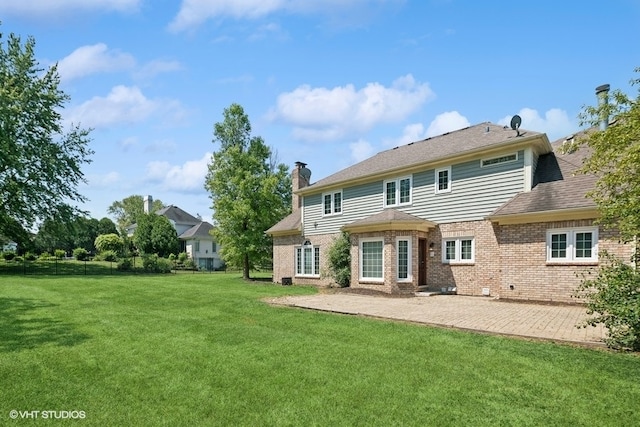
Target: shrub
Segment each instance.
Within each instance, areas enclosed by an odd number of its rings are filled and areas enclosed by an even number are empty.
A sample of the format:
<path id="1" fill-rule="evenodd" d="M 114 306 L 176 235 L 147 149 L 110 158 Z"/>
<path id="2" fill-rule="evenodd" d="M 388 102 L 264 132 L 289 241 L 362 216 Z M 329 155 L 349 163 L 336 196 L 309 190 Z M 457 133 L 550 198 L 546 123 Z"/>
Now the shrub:
<path id="1" fill-rule="evenodd" d="M 104 261 L 113 262 L 117 261 L 117 255 L 115 251 L 109 250 L 107 250 L 100 253 L 97 258 L 100 260 Z"/>
<path id="2" fill-rule="evenodd" d="M 339 237 L 334 240 L 328 251 L 328 264 L 329 274 L 334 280 L 337 285 L 341 287 L 347 287 L 350 285 L 351 271 L 351 245 L 348 233 L 342 233 Z"/>
<path id="3" fill-rule="evenodd" d="M 67 252 L 61 249 L 57 249 L 54 251 L 54 255 L 56 259 L 61 259 L 65 258 Z"/>
<path id="4" fill-rule="evenodd" d="M 125 258 L 118 261 L 117 266 L 117 270 L 125 271 L 129 271 L 132 270 L 132 262 L 130 258 Z"/>
<path id="5" fill-rule="evenodd" d="M 3 258 L 7 261 L 10 261 L 14 259 L 16 255 L 14 252 L 10 251 L 7 251 L 2 253 Z"/>
<path id="6" fill-rule="evenodd" d="M 602 324 L 608 329 L 608 335 L 605 341 L 609 347 L 617 349 L 628 349 L 636 351 L 640 350 L 640 272 L 632 266 L 625 263 L 609 254 L 605 253 L 601 256 L 607 260 L 607 264 L 600 266 L 596 278 L 589 278 L 588 273 L 583 275 L 583 280 L 575 292 L 576 296 L 586 299 L 587 303 L 587 312 L 591 317 L 586 320 L 582 326 Z"/>
<path id="7" fill-rule="evenodd" d="M 168 258 L 170 261 L 175 262 L 177 258 L 177 256 L 175 254 L 171 253 Z"/>
<path id="8" fill-rule="evenodd" d="M 184 265 L 188 258 L 188 254 L 185 252 L 181 252 L 178 256 L 178 261 Z"/>
<path id="9" fill-rule="evenodd" d="M 88 259 L 89 258 L 89 254 L 87 250 L 79 247 L 73 250 L 73 255 L 76 260 L 80 261 L 84 261 Z"/>
<path id="10" fill-rule="evenodd" d="M 184 264 L 184 268 L 188 270 L 197 270 L 196 265 L 193 259 L 188 259 Z"/>
<path id="11" fill-rule="evenodd" d="M 34 254 L 30 252 L 28 252 L 24 254 L 24 260 L 29 261 L 35 261 L 37 258 L 38 257 Z"/>
<path id="12" fill-rule="evenodd" d="M 167 259 L 159 257 L 157 254 L 146 254 L 142 256 L 143 262 L 143 268 L 146 272 L 163 273 L 167 273 L 171 272 L 172 268 L 172 263 Z"/>
<path id="13" fill-rule="evenodd" d="M 40 260 L 48 260 L 53 259 L 52 255 L 45 251 L 46 252 L 42 252 L 39 257 Z"/>

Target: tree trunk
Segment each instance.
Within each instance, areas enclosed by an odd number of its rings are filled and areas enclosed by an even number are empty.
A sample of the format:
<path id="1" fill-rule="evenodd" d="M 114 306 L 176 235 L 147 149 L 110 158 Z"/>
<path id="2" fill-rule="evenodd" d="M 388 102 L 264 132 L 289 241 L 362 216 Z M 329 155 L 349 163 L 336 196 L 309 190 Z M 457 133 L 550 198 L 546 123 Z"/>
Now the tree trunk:
<path id="1" fill-rule="evenodd" d="M 249 272 L 250 274 L 249 267 L 249 258 L 248 254 L 244 254 L 243 265 L 243 279 L 245 280 L 249 280 L 250 278 Z"/>

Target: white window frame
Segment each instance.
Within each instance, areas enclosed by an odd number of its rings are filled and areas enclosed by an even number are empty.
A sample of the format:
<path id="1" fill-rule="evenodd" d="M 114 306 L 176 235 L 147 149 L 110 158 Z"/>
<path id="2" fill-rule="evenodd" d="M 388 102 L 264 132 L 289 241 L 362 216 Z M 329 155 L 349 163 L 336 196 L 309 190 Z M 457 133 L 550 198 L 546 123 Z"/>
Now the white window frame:
<path id="1" fill-rule="evenodd" d="M 328 216 L 341 215 L 343 211 L 344 200 L 343 197 L 342 190 L 337 191 L 329 192 L 322 194 L 322 204 L 321 202 L 322 215 L 323 217 Z M 330 213 L 325 213 L 325 200 L 326 196 L 329 196 L 331 201 L 330 206 Z M 335 203 L 337 194 L 341 195 L 340 196 L 340 205 L 338 208 Z"/>
<path id="2" fill-rule="evenodd" d="M 481 159 L 481 168 L 489 167 L 493 167 L 504 164 L 517 162 L 519 157 L 517 151 L 512 153 L 504 154 L 504 155 Z M 502 160 L 512 156 L 516 158 L 507 160 Z M 495 161 L 497 162 L 485 165 L 485 163 L 491 161 Z"/>
<path id="3" fill-rule="evenodd" d="M 401 237 L 397 237 L 396 242 L 396 278 L 398 282 L 412 282 L 413 278 L 412 273 L 412 240 L 410 236 L 405 236 Z M 400 278 L 400 264 L 399 247 L 401 241 L 407 241 L 407 278 Z"/>
<path id="4" fill-rule="evenodd" d="M 443 193 L 447 193 L 451 192 L 452 182 L 451 170 L 451 166 L 448 167 L 436 169 L 434 173 L 435 179 L 434 188 L 436 194 Z M 447 188 L 440 190 L 439 187 L 439 177 L 440 173 L 445 171 L 447 172 Z"/>
<path id="5" fill-rule="evenodd" d="M 443 238 L 442 243 L 442 264 L 475 264 L 475 238 L 472 236 L 463 236 L 461 237 Z M 462 259 L 462 241 L 468 241 L 471 240 L 471 259 Z M 446 250 L 447 242 L 454 242 L 454 259 L 446 259 L 447 254 Z"/>
<path id="6" fill-rule="evenodd" d="M 373 237 L 371 238 L 364 238 L 360 239 L 359 244 L 359 278 L 361 281 L 376 282 L 383 283 L 385 274 L 384 252 L 385 252 L 384 238 L 380 237 Z M 365 277 L 363 274 L 363 254 L 364 256 L 363 247 L 364 242 L 382 242 L 381 264 L 382 266 L 381 271 L 382 277 Z"/>
<path id="7" fill-rule="evenodd" d="M 385 207 L 404 206 L 412 204 L 412 197 L 413 187 L 412 176 L 405 176 L 394 179 L 388 180 L 383 181 L 383 206 Z M 400 202 L 401 192 L 401 181 L 409 180 L 409 201 L 405 202 Z M 395 182 L 395 203 L 389 204 L 387 202 L 387 183 Z"/>
<path id="8" fill-rule="evenodd" d="M 546 260 L 547 264 L 584 263 L 598 263 L 598 227 L 576 227 L 574 228 L 548 229 L 546 235 Z M 576 235 L 579 233 L 592 233 L 591 257 L 576 257 Z M 552 257 L 552 235 L 566 235 L 566 256 L 561 258 L 559 257 Z"/>
<path id="9" fill-rule="evenodd" d="M 316 252 L 319 259 L 320 251 L 320 247 L 309 243 L 294 247 L 294 269 L 296 277 L 314 277 L 316 278 L 320 276 L 320 261 L 316 266 Z M 308 252 L 304 249 L 310 249 L 309 253 L 311 265 L 311 273 L 305 273 L 305 258 Z"/>

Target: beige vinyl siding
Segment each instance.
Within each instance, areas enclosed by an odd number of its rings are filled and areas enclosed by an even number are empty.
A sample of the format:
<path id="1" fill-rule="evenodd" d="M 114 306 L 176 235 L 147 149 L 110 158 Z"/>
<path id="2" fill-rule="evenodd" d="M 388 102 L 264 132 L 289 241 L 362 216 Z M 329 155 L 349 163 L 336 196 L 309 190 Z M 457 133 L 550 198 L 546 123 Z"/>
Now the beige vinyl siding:
<path id="1" fill-rule="evenodd" d="M 481 220 L 518 193 L 522 192 L 524 179 L 524 152 L 520 150 L 517 161 L 485 167 L 480 167 L 480 159 L 451 166 L 451 192 L 435 194 L 435 168 L 412 174 L 412 204 L 395 208 L 401 211 L 438 223 Z M 304 196 L 303 224 L 305 237 L 316 234 L 338 233 L 342 226 L 375 214 L 384 209 L 383 190 L 383 179 L 375 182 L 349 187 L 343 187 L 343 214 L 326 217 L 322 217 L 322 198 L 321 194 Z M 408 175 L 399 173 L 398 177 Z"/>

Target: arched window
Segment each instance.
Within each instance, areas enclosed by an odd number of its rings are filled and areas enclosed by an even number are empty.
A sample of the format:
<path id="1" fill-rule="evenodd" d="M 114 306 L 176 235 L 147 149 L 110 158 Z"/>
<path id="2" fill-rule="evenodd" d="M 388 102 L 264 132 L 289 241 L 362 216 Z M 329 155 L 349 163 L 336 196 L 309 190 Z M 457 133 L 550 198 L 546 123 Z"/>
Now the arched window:
<path id="1" fill-rule="evenodd" d="M 295 247 L 295 256 L 296 276 L 307 276 L 318 277 L 320 274 L 320 248 L 317 246 L 313 246 L 309 240 L 306 240 L 303 245 Z"/>

